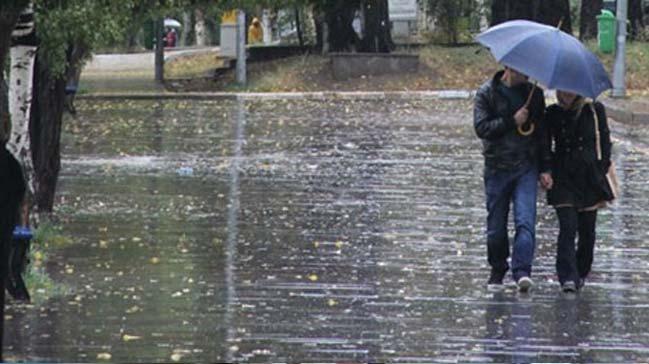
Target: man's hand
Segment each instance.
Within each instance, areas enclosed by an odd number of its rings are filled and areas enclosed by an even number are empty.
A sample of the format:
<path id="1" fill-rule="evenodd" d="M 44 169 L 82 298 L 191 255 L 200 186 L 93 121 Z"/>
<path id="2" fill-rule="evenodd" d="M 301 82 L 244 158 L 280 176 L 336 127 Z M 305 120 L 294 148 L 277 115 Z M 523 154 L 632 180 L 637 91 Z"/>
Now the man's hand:
<path id="1" fill-rule="evenodd" d="M 516 125 L 516 126 L 520 127 L 522 125 L 528 120 L 529 114 L 529 113 L 528 109 L 524 106 L 515 113 L 514 117 Z"/>
<path id="2" fill-rule="evenodd" d="M 553 186 L 553 179 L 551 174 L 549 173 L 541 173 L 539 178 L 542 187 L 547 190 L 551 190 Z"/>

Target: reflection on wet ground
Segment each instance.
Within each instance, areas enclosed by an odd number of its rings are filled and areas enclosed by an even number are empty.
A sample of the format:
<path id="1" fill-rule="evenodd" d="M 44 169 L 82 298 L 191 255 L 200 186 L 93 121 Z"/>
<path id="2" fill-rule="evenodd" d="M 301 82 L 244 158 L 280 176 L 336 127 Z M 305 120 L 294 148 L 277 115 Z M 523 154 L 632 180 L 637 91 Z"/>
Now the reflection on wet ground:
<path id="1" fill-rule="evenodd" d="M 479 143 L 471 127 L 471 102 L 434 100 L 281 100 L 80 102 L 78 119 L 66 119 L 57 216 L 76 244 L 53 250 L 49 270 L 56 279 L 74 288 L 72 293 L 36 307 L 13 305 L 8 310 L 6 345 L 11 359 L 32 361 L 207 362 L 387 361 L 392 362 L 616 362 L 649 360 L 648 222 L 649 170 L 646 137 L 615 123 L 616 159 L 624 190 L 618 205 L 600 213 L 598 250 L 592 278 L 580 296 L 560 295 L 554 274 L 555 213 L 540 199 L 537 258 L 534 275 L 537 285 L 532 294 L 521 296 L 512 287 L 496 294 L 485 290 L 487 268 L 482 233 L 485 216 Z"/>

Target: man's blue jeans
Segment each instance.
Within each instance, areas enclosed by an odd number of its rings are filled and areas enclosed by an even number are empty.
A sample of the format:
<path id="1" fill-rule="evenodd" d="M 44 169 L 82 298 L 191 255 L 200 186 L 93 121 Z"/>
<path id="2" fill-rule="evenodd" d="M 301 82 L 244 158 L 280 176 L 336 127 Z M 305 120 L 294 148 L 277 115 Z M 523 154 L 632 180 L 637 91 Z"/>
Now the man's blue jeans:
<path id="1" fill-rule="evenodd" d="M 538 169 L 534 166 L 528 164 L 514 170 L 501 170 L 485 167 L 484 179 L 488 215 L 487 220 L 487 235 L 488 261 L 492 268 L 492 273 L 504 275 L 509 268 L 507 261 L 509 254 L 509 243 L 507 226 L 510 203 L 513 202 L 514 211 L 515 235 L 511 264 L 514 281 L 524 276 L 530 276 L 535 249 L 535 230 Z"/>

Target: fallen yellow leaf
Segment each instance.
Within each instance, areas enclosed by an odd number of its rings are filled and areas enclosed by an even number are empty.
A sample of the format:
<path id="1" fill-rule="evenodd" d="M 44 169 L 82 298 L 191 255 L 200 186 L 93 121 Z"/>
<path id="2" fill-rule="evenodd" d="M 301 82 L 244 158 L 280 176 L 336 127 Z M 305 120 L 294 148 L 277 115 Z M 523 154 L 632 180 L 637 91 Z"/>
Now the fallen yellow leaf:
<path id="1" fill-rule="evenodd" d="M 141 338 L 140 336 L 136 336 L 132 335 L 124 334 L 122 338 L 125 342 L 136 340 L 142 339 Z"/>
<path id="2" fill-rule="evenodd" d="M 182 355 L 178 353 L 175 353 L 171 355 L 171 360 L 175 362 L 177 362 L 181 360 L 182 359 Z"/>
<path id="3" fill-rule="evenodd" d="M 100 353 L 98 354 L 97 355 L 97 359 L 100 360 L 111 360 L 112 356 L 110 353 Z"/>

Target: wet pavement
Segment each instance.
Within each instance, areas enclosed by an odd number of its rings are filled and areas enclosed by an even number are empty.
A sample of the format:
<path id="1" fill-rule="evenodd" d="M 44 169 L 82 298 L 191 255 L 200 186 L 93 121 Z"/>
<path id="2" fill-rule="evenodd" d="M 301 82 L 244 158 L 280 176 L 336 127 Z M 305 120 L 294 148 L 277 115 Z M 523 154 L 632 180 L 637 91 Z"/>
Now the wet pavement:
<path id="1" fill-rule="evenodd" d="M 646 132 L 614 123 L 615 157 L 624 192 L 617 205 L 600 213 L 594 273 L 579 296 L 560 294 L 554 272 L 556 225 L 554 213 L 539 199 L 538 245 L 534 277 L 537 284 L 531 294 L 521 295 L 510 286 L 497 294 L 486 291 L 487 266 L 483 233 L 485 214 L 481 170 L 480 144 L 471 127 L 470 101 L 414 100 L 325 100 L 133 101 L 79 101 L 79 119 L 66 119 L 63 140 L 64 159 L 56 215 L 74 244 L 52 250 L 48 269 L 54 278 L 71 288 L 70 294 L 33 306 L 12 304 L 8 309 L 5 345 L 9 359 L 54 362 L 367 362 L 649 362 L 649 211 L 649 140 Z"/>

